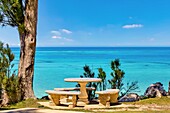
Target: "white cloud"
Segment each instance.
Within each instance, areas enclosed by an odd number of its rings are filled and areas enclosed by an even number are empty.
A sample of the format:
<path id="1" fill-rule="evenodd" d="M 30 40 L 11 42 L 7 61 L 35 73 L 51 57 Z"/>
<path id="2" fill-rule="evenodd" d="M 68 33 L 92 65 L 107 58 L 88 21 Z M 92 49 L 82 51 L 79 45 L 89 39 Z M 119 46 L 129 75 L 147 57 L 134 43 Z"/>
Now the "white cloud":
<path id="1" fill-rule="evenodd" d="M 52 36 L 53 39 L 61 39 L 63 37 L 59 36 Z"/>
<path id="2" fill-rule="evenodd" d="M 67 34 L 71 34 L 73 32 L 66 29 L 61 29 L 61 31 Z"/>
<path id="3" fill-rule="evenodd" d="M 51 31 L 52 35 L 52 37 L 50 38 L 56 39 L 60 39 L 68 42 L 72 42 L 74 40 L 70 38 L 68 38 L 62 37 L 66 34 L 71 34 L 72 32 L 66 29 L 60 29 L 58 30 L 53 30 Z"/>
<path id="4" fill-rule="evenodd" d="M 56 35 L 60 35 L 62 34 L 58 31 L 53 31 L 55 30 L 52 31 L 50 32 Z"/>
<path id="5" fill-rule="evenodd" d="M 64 40 L 69 42 L 73 42 L 75 40 L 68 38 L 64 38 Z"/>
<path id="6" fill-rule="evenodd" d="M 129 25 L 125 25 L 121 27 L 127 29 L 134 28 L 140 28 L 144 26 L 141 24 L 131 24 Z"/>
<path id="7" fill-rule="evenodd" d="M 65 29 L 61 29 L 57 31 L 56 30 L 52 30 L 51 33 L 57 35 L 62 35 L 62 33 L 71 34 L 72 32 L 72 31 Z"/>

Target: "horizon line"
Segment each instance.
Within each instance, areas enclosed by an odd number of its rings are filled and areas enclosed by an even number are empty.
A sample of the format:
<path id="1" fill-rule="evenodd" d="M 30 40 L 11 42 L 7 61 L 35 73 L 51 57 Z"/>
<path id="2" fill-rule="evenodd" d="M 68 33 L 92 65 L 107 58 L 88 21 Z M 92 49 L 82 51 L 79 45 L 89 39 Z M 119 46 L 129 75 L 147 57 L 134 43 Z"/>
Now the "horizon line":
<path id="1" fill-rule="evenodd" d="M 67 48 L 71 47 L 75 48 L 76 47 L 81 47 L 79 48 L 83 47 L 87 47 L 88 49 L 88 47 L 92 48 L 95 47 L 93 48 L 98 48 L 102 47 L 100 48 L 104 47 L 102 48 L 107 47 L 105 48 L 114 47 L 170 47 L 170 46 L 36 46 L 37 47 L 58 47 L 62 48 L 63 47 L 63 48 L 67 47 Z M 13 48 L 20 48 L 20 46 L 10 46 Z"/>

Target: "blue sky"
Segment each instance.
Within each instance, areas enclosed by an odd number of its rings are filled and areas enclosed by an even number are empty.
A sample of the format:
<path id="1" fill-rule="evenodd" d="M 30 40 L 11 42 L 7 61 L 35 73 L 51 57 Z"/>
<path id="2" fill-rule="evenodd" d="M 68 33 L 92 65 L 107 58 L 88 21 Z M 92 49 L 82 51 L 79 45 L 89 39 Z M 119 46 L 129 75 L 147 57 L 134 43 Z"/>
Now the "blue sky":
<path id="1" fill-rule="evenodd" d="M 115 47 L 120 46 L 170 46 L 170 0 L 39 0 L 38 24 L 37 39 L 37 46 L 72 46 L 107 46 L 111 46 Z M 0 40 L 4 42 L 8 43 L 12 46 L 18 46 L 19 42 L 18 33 L 16 28 L 6 27 L 0 27 Z"/>

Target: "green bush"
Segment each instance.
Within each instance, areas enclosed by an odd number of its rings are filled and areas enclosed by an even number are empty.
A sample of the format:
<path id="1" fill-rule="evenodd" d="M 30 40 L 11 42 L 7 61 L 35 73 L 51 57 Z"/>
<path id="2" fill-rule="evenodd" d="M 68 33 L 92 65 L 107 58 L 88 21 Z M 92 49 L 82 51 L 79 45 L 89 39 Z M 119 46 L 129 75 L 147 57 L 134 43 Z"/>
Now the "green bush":
<path id="1" fill-rule="evenodd" d="M 115 60 L 111 62 L 111 70 L 112 68 L 113 72 L 111 72 L 112 79 L 107 81 L 110 83 L 108 84 L 110 84 L 112 89 L 120 89 L 121 90 L 123 86 L 124 85 L 122 81 L 124 77 L 124 73 L 125 75 L 124 71 L 119 68 L 120 65 L 119 60 L 120 59 L 115 59 Z"/>
<path id="2" fill-rule="evenodd" d="M 99 90 L 102 91 L 102 90 L 106 90 L 107 83 L 106 78 L 106 74 L 103 70 L 102 68 L 98 68 L 98 73 L 99 71 L 98 75 L 99 76 L 97 77 L 102 79 L 102 81 L 97 83 L 97 86 L 99 86 Z"/>
<path id="3" fill-rule="evenodd" d="M 3 104 L 8 104 L 15 103 L 19 101 L 19 93 L 20 95 L 19 91 L 18 78 L 16 74 L 15 75 L 15 70 L 13 70 L 14 64 L 12 62 L 14 59 L 14 55 L 11 50 L 8 44 L 7 44 L 5 48 L 4 45 L 1 41 L 0 44 L 0 95 L 1 101 L 0 105 Z M 4 103 L 3 102 L 3 101 L 5 99 L 9 100 Z"/>
<path id="4" fill-rule="evenodd" d="M 113 77 L 107 82 L 110 84 L 110 88 L 115 89 L 119 89 L 120 91 L 120 97 L 121 97 L 129 93 L 134 92 L 139 92 L 138 89 L 139 89 L 138 85 L 138 81 L 128 82 L 125 84 L 124 85 L 123 80 L 125 73 L 124 71 L 120 69 L 120 64 L 119 59 L 114 59 L 116 60 L 111 61 L 111 68 L 113 72 L 112 71 L 110 75 Z M 102 81 L 97 83 L 97 85 L 94 83 L 90 83 L 86 86 L 88 87 L 95 86 L 95 88 L 99 88 L 97 89 L 101 91 L 103 90 L 106 90 L 107 84 L 106 78 L 106 74 L 104 70 L 102 68 L 98 68 L 98 77 L 96 78 L 101 78 L 102 80 Z M 92 69 L 88 68 L 90 67 L 86 65 L 84 67 L 84 71 L 86 71 L 82 74 L 85 76 L 80 75 L 82 76 L 79 77 L 94 78 L 95 73 L 90 70 Z M 90 98 L 94 97 L 95 96 L 94 93 L 96 92 L 91 92 L 88 94 Z"/>
<path id="5" fill-rule="evenodd" d="M 138 86 L 138 82 L 136 81 L 131 82 L 127 82 L 126 86 L 125 84 L 124 86 L 123 80 L 125 72 L 119 68 L 120 66 L 120 64 L 119 59 L 115 59 L 114 61 L 111 61 L 111 70 L 112 68 L 113 72 L 111 72 L 112 79 L 107 81 L 109 82 L 109 85 L 110 83 L 112 89 L 119 89 L 120 91 L 120 98 L 129 93 L 134 92 L 140 92 L 138 91 L 139 87 Z"/>
<path id="6" fill-rule="evenodd" d="M 91 71 L 90 67 L 87 65 L 86 65 L 83 67 L 84 71 L 83 75 L 80 75 L 81 78 L 94 78 L 95 73 Z M 88 93 L 88 100 L 92 100 L 95 96 L 95 90 L 94 91 L 90 91 L 86 92 Z M 85 86 L 88 87 L 95 87 L 96 90 L 97 86 L 94 82 L 90 82 Z M 79 86 L 79 85 L 80 84 L 76 85 Z"/>

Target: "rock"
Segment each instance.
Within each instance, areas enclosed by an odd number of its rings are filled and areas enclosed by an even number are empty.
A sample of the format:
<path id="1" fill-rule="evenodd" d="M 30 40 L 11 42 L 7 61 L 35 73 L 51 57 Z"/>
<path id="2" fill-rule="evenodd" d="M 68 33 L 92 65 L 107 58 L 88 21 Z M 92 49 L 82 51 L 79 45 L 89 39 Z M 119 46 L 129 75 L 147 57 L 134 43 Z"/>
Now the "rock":
<path id="1" fill-rule="evenodd" d="M 130 102 L 139 101 L 139 95 L 135 93 L 132 93 L 128 94 L 119 99 L 119 102 Z"/>
<path id="2" fill-rule="evenodd" d="M 162 95 L 158 89 L 154 90 L 156 91 L 156 97 L 157 97 L 161 98 L 162 96 Z"/>
<path id="3" fill-rule="evenodd" d="M 163 96 L 167 96 L 167 92 L 165 91 L 162 83 L 158 82 L 157 83 L 151 84 L 146 90 L 144 94 L 144 96 L 148 97 L 149 98 L 159 97 Z"/>

